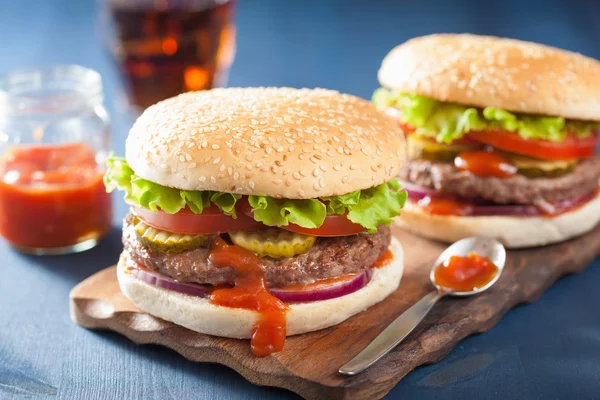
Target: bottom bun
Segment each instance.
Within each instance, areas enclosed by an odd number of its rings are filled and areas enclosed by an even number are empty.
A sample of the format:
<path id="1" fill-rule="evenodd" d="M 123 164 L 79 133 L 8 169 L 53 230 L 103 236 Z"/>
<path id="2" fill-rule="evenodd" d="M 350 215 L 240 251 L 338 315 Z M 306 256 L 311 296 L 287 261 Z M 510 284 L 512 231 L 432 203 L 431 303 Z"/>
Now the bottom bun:
<path id="1" fill-rule="evenodd" d="M 117 274 L 121 290 L 125 296 L 143 311 L 200 333 L 218 336 L 243 339 L 251 337 L 251 332 L 258 319 L 258 313 L 250 310 L 213 305 L 206 299 L 163 289 L 143 282 L 124 270 L 129 266 L 135 266 L 125 250 L 121 255 L 117 268 Z M 397 239 L 392 238 L 390 249 L 393 255 L 393 260 L 383 267 L 374 269 L 370 282 L 363 288 L 353 293 L 329 300 L 290 304 L 287 314 L 287 336 L 314 331 L 335 325 L 381 301 L 398 288 L 403 272 L 404 258 L 402 246 Z"/>
<path id="2" fill-rule="evenodd" d="M 474 217 L 433 215 L 407 200 L 400 217 L 395 220 L 397 225 L 409 231 L 425 237 L 450 243 L 466 237 L 475 236 L 484 236 L 497 239 L 508 248 L 522 248 L 546 245 L 563 241 L 583 234 L 593 229 L 600 220 L 600 194 L 574 210 L 552 217 L 541 216 L 531 217 L 499 216 L 482 216 Z"/>

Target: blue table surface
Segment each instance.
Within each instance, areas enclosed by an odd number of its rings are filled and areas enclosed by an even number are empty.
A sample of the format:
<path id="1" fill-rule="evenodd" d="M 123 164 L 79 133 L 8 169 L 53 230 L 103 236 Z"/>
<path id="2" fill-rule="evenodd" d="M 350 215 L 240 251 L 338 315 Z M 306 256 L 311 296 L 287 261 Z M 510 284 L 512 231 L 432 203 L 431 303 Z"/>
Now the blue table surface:
<path id="1" fill-rule="evenodd" d="M 559 46 L 600 58 L 600 3 L 593 1 L 383 1 L 306 1 L 240 0 L 238 4 L 238 52 L 229 80 L 230 86 L 283 85 L 298 87 L 329 87 L 368 98 L 377 85 L 376 74 L 381 58 L 395 45 L 413 36 L 437 32 L 468 32 L 515 37 Z M 138 346 L 115 333 L 87 331 L 69 320 L 68 293 L 76 283 L 116 261 L 121 248 L 119 226 L 127 206 L 116 196 L 115 230 L 98 247 L 78 255 L 40 259 L 15 253 L 2 242 L 0 246 L 0 398 L 53 397 L 64 399 L 96 399 L 241 398 L 256 399 L 297 398 L 293 393 L 273 388 L 253 386 L 231 370 L 222 366 L 191 363 L 172 351 L 154 346 Z M 600 295 L 600 260 L 596 260 L 585 272 L 559 280 L 539 301 L 513 309 L 490 332 L 467 338 L 441 362 L 414 370 L 391 391 L 388 397 L 430 399 L 460 397 L 464 399 L 598 398 L 600 394 Z M 98 40 L 96 21 L 99 2 L 88 0 L 0 0 L 0 74 L 16 67 L 60 63 L 78 63 L 98 70 L 104 78 L 106 103 L 114 121 L 113 141 L 116 152 L 123 154 L 125 136 L 132 122 L 119 106 L 122 93 L 113 66 Z"/>

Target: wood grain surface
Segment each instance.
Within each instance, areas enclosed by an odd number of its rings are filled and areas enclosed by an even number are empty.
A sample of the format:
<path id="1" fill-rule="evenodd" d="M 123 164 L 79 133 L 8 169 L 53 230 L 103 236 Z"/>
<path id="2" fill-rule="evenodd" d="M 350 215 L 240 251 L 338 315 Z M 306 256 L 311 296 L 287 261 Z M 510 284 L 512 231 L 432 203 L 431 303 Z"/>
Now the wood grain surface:
<path id="1" fill-rule="evenodd" d="M 292 390 L 307 399 L 380 399 L 410 371 L 420 365 L 439 361 L 462 339 L 471 334 L 488 330 L 511 308 L 518 304 L 535 300 L 557 279 L 563 275 L 582 271 L 600 252 L 600 226 L 585 236 L 560 244 L 542 248 L 510 251 L 504 274 L 494 288 L 479 296 L 461 299 L 448 298 L 441 301 L 417 329 L 402 344 L 364 373 L 353 377 L 346 377 L 337 373 L 338 368 L 354 356 L 396 317 L 429 291 L 428 275 L 431 264 L 446 246 L 394 229 L 394 234 L 402 242 L 405 252 L 405 272 L 398 290 L 381 303 L 335 327 L 308 334 L 288 338 L 284 350 L 265 358 L 252 357 L 248 340 L 237 340 L 213 337 L 196 333 L 141 312 L 120 293 L 114 266 L 99 272 L 76 286 L 71 293 L 71 319 L 77 323 L 91 329 L 107 329 L 119 332 L 137 343 L 149 343 L 168 346 L 192 361 L 218 363 L 231 367 L 254 384 L 280 387 Z"/>

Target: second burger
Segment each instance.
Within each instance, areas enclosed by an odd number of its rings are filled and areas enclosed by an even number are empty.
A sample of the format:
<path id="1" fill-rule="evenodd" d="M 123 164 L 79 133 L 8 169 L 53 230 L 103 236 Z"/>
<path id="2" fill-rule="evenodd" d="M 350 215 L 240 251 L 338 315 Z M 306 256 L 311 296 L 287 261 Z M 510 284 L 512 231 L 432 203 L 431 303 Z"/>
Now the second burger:
<path id="1" fill-rule="evenodd" d="M 596 154 L 600 116 L 600 62 L 575 53 L 533 43 L 509 39 L 463 34 L 437 34 L 413 39 L 397 47 L 386 56 L 379 71 L 379 79 L 383 87 L 374 94 L 374 101 L 379 109 L 394 117 L 407 134 L 409 160 L 400 174 L 403 186 L 409 191 L 409 201 L 399 222 L 412 231 L 431 238 L 451 242 L 467 236 L 482 235 L 497 238 L 509 247 L 528 247 L 558 242 L 587 232 L 600 221 L 600 198 L 598 194 L 600 159 Z"/>

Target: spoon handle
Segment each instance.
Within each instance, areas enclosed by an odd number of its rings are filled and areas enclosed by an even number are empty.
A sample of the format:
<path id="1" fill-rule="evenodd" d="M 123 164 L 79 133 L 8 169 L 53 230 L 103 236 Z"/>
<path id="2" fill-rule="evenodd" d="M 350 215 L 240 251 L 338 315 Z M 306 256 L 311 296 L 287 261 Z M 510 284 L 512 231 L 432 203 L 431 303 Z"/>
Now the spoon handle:
<path id="1" fill-rule="evenodd" d="M 367 346 L 355 357 L 339 369 L 339 373 L 347 375 L 355 375 L 363 371 L 369 367 L 390 351 L 406 338 L 430 311 L 431 309 L 444 294 L 436 291 L 425 296 L 402 314 L 389 325 Z"/>

